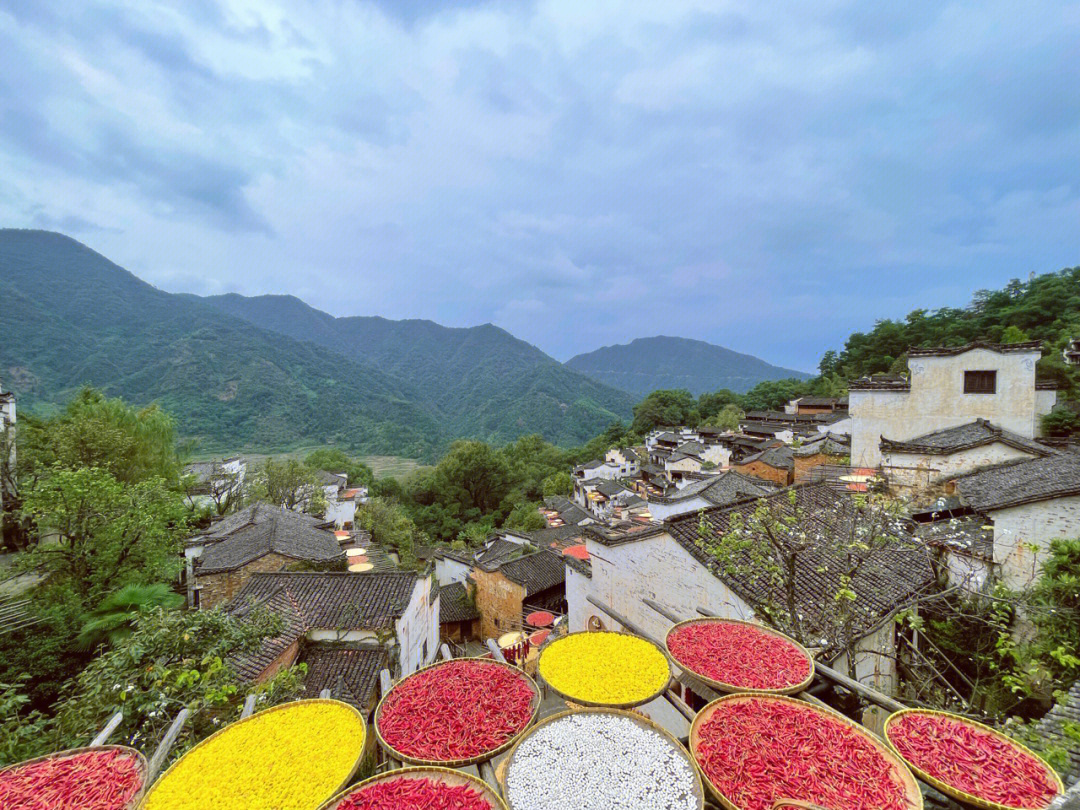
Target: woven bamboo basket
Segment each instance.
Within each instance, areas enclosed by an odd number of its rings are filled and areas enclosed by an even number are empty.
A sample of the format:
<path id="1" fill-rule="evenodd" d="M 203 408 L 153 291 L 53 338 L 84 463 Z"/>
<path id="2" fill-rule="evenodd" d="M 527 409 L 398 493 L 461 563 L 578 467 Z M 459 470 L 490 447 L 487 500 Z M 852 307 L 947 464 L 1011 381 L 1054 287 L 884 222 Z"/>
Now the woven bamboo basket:
<path id="1" fill-rule="evenodd" d="M 358 718 L 364 731 L 364 739 L 358 749 L 355 761 L 340 784 L 332 790 L 331 794 L 338 792 L 352 781 L 362 761 L 367 737 L 367 725 L 362 714 L 354 707 L 347 703 L 332 699 L 319 698 L 293 701 L 281 704 L 254 714 L 248 717 L 229 724 L 200 742 L 189 750 L 160 775 L 144 796 L 139 808 L 145 808 L 154 792 L 182 762 L 196 751 L 208 746 L 214 741 L 243 724 L 251 722 L 257 718 L 262 718 L 271 713 L 286 711 L 300 704 L 328 704 L 342 707 L 348 710 Z M 312 807 L 318 807 L 313 801 Z M 315 728 L 312 733 L 318 733 Z"/>
<path id="2" fill-rule="evenodd" d="M 0 769 L 0 774 L 16 770 L 22 767 L 38 763 L 96 751 L 105 751 L 116 750 L 131 756 L 135 759 L 141 783 L 139 789 L 129 802 L 122 806 L 118 806 L 112 810 L 136 810 L 147 788 L 148 765 L 144 756 L 136 749 L 120 745 L 99 745 L 68 749 L 52 753 L 13 764 Z"/>
<path id="3" fill-rule="evenodd" d="M 746 692 L 751 691 L 783 695 L 790 695 L 804 690 L 812 683 L 815 673 L 814 661 L 808 650 L 792 638 L 781 632 L 753 622 L 716 617 L 693 618 L 674 624 L 668 631 L 664 640 L 666 650 L 672 661 L 695 679 L 719 691 L 730 693 Z M 793 645 L 809 661 L 809 672 L 806 678 L 800 683 L 781 688 L 771 689 L 758 689 L 743 687 L 710 678 L 701 673 L 692 670 L 680 662 L 671 651 L 669 641 L 673 633 L 681 627 L 698 624 L 715 624 L 724 623 L 747 625 L 762 632 L 782 639 Z"/>
<path id="4" fill-rule="evenodd" d="M 700 729 L 720 706 L 746 700 L 757 699 L 786 702 L 826 716 L 853 729 L 876 748 L 895 768 L 896 773 L 904 785 L 905 797 L 909 810 L 923 810 L 923 798 L 917 782 L 905 763 L 892 749 L 865 728 L 838 712 L 786 696 L 761 692 L 743 692 L 723 696 L 705 706 L 697 715 L 691 725 L 689 736 L 690 749 L 696 762 L 700 739 Z M 702 777 L 712 793 L 726 810 L 744 810 L 728 799 L 712 782 L 702 768 Z M 791 800 L 784 800 L 785 804 L 791 804 Z"/>
<path id="5" fill-rule="evenodd" d="M 463 772 L 443 767 L 426 766 L 398 769 L 379 774 L 343 790 L 321 805 L 317 810 L 335 810 L 340 803 L 350 795 L 375 783 L 401 778 L 418 779 L 427 779 L 453 786 L 467 785 L 481 792 L 493 810 L 507 810 L 506 805 L 494 790 L 483 780 Z"/>
<path id="6" fill-rule="evenodd" d="M 910 714 L 919 714 L 943 716 L 987 732 L 1008 743 L 1015 749 L 1034 757 L 1044 768 L 1056 786 L 1059 794 L 1064 792 L 1064 786 L 1056 771 L 1037 754 L 1026 746 L 992 727 L 949 712 L 917 708 L 897 711 L 887 717 L 882 730 L 888 745 L 916 776 L 942 793 L 962 803 L 987 810 L 1016 810 L 1005 805 L 989 801 L 956 788 L 930 775 L 905 758 L 899 752 L 889 736 L 890 726 L 900 717 Z"/>
<path id="7" fill-rule="evenodd" d="M 678 740 L 661 726 L 639 713 L 606 707 L 597 707 L 581 710 L 563 711 L 550 716 L 538 723 L 517 741 L 501 765 L 499 779 L 506 796 L 506 803 L 509 810 L 516 810 L 512 798 L 506 787 L 506 779 L 518 749 L 531 734 L 535 733 L 541 728 L 564 717 L 576 714 L 609 714 L 628 718 L 643 727 L 656 732 L 668 740 L 676 750 L 685 754 L 686 750 Z M 705 810 L 705 793 L 702 781 L 702 775 L 693 757 L 688 755 L 686 759 L 694 776 L 694 794 L 698 810 Z M 569 768 L 574 763 L 567 763 Z"/>
<path id="8" fill-rule="evenodd" d="M 557 695 L 567 701 L 583 706 L 595 708 L 628 709 L 646 704 L 661 696 L 669 688 L 672 679 L 670 670 L 671 662 L 665 650 L 654 642 L 631 633 L 603 630 L 601 631 L 586 631 L 565 635 L 547 644 L 543 649 L 537 667 L 537 676 Z M 620 703 L 609 703 L 589 701 L 585 700 L 580 697 L 560 690 L 543 677 L 541 669 L 544 655 L 561 643 L 570 638 L 584 633 L 591 634 L 608 634 L 629 636 L 646 643 L 655 648 L 668 662 L 669 676 L 662 686 L 647 697 L 638 700 Z"/>
<path id="9" fill-rule="evenodd" d="M 450 661 L 442 661 L 419 669 L 397 683 L 380 701 L 375 712 L 374 723 L 375 733 L 380 745 L 393 758 L 415 765 L 449 768 L 457 768 L 477 764 L 488 760 L 509 749 L 536 720 L 542 698 L 540 688 L 532 678 L 520 669 L 512 665 L 486 658 L 457 658 Z M 384 739 L 379 729 L 380 720 L 385 703 L 395 690 L 410 679 L 424 672 L 452 664 L 462 662 L 473 662 L 488 666 L 496 666 L 508 669 L 526 681 L 533 693 L 531 717 L 518 733 L 514 735 L 501 745 L 474 757 L 466 759 L 445 761 L 437 760 L 426 760 L 409 756 L 397 750 Z"/>

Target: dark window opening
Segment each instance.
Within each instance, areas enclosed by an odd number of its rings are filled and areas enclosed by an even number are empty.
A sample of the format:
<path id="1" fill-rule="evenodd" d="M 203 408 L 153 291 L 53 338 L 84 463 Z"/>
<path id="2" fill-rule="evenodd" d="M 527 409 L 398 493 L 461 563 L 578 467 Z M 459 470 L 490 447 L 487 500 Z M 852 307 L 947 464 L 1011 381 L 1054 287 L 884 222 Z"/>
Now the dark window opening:
<path id="1" fill-rule="evenodd" d="M 996 371 L 965 371 L 964 375 L 964 393 L 971 394 L 994 394 L 996 390 Z"/>

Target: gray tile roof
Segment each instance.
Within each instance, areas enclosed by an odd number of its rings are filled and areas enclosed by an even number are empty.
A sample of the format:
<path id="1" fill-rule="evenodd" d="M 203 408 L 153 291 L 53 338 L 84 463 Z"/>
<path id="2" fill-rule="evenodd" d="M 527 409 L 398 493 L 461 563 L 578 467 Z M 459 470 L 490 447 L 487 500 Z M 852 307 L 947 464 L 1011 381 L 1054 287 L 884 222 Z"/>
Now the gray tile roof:
<path id="1" fill-rule="evenodd" d="M 987 561 L 993 561 L 993 527 L 987 524 L 987 519 L 979 515 L 974 515 L 918 524 L 914 532 L 917 537 L 932 545 L 942 546 Z"/>
<path id="2" fill-rule="evenodd" d="M 931 356 L 955 356 L 976 349 L 983 349 L 999 353 L 1029 352 L 1042 349 L 1042 341 L 1035 340 L 1008 344 L 1001 344 L 982 341 L 975 341 L 964 345 L 948 347 L 910 347 L 907 351 L 908 357 Z"/>
<path id="3" fill-rule="evenodd" d="M 699 497 L 716 506 L 727 505 L 748 497 L 760 497 L 772 492 L 774 488 L 765 485 L 758 479 L 743 475 L 735 471 L 730 471 L 696 481 L 664 496 L 654 496 L 651 500 L 664 504 L 677 503 Z"/>
<path id="4" fill-rule="evenodd" d="M 197 542 L 206 545 L 195 569 L 198 575 L 234 570 L 247 563 L 271 553 L 295 559 L 316 562 L 327 562 L 342 558 L 341 547 L 332 532 L 320 528 L 322 521 L 303 514 L 262 503 L 258 503 L 229 517 L 213 526 L 210 532 L 188 542 L 189 546 Z"/>
<path id="5" fill-rule="evenodd" d="M 239 606 L 284 595 L 289 601 L 290 610 L 298 612 L 308 629 L 332 629 L 377 630 L 391 628 L 396 620 L 402 616 L 413 593 L 418 575 L 412 572 L 374 573 L 359 574 L 332 572 L 278 572 L 253 574 L 232 603 Z M 279 600 L 270 604 L 280 605 Z"/>
<path id="6" fill-rule="evenodd" d="M 986 469 L 960 477 L 955 480 L 956 489 L 965 504 L 977 511 L 985 512 L 1062 497 L 1080 495 L 1080 454 L 1065 452 L 1042 458 L 1013 462 Z"/>
<path id="7" fill-rule="evenodd" d="M 508 579 L 526 588 L 526 597 L 564 583 L 565 579 L 565 568 L 563 555 L 545 549 L 502 564 L 499 569 Z"/>
<path id="8" fill-rule="evenodd" d="M 591 562 L 586 560 L 580 560 L 569 555 L 564 555 L 563 560 L 566 565 L 588 578 L 592 578 Z"/>
<path id="9" fill-rule="evenodd" d="M 228 662 L 236 672 L 241 681 L 248 682 L 255 680 L 281 655 L 304 635 L 309 629 L 299 608 L 284 590 L 279 589 L 259 597 L 231 603 L 227 610 L 241 622 L 251 617 L 255 611 L 264 610 L 280 617 L 284 623 L 283 628 L 277 636 L 264 639 L 253 649 L 232 655 Z"/>
<path id="10" fill-rule="evenodd" d="M 487 546 L 476 554 L 475 560 L 478 565 L 485 570 L 492 571 L 515 555 L 519 555 L 523 549 L 523 544 L 500 537 L 495 537 Z"/>
<path id="11" fill-rule="evenodd" d="M 563 496 L 551 496 L 545 499 L 545 506 L 548 508 L 558 512 L 560 518 L 567 524 L 576 525 L 591 519 L 590 515 L 578 505 Z"/>
<path id="12" fill-rule="evenodd" d="M 870 377 L 863 377 L 849 382 L 849 391 L 885 391 L 910 392 L 910 382 L 907 378 L 894 375 L 877 375 Z"/>
<path id="13" fill-rule="evenodd" d="M 851 638 L 860 638 L 919 593 L 934 584 L 934 573 L 925 550 L 909 536 L 900 531 L 888 546 L 873 554 L 856 573 L 850 586 L 857 596 L 852 605 L 857 614 L 851 625 Z M 702 548 L 698 525 L 703 518 L 717 535 L 727 532 L 736 513 L 744 522 L 758 507 L 759 500 L 752 499 L 730 507 L 709 509 L 701 513 L 672 518 L 663 525 L 679 544 L 741 597 L 757 601 L 766 600 L 783 601 L 781 590 L 765 578 L 751 575 L 752 559 L 747 555 L 743 566 L 725 567 Z M 850 533 L 857 514 L 849 496 L 835 492 L 823 485 L 813 484 L 779 490 L 765 497 L 780 514 L 794 515 L 797 508 L 802 510 L 803 528 L 822 537 Z M 845 560 L 830 548 L 808 549 L 797 557 L 796 596 L 799 610 L 810 623 L 822 604 L 831 604 L 841 585 L 841 574 L 846 568 Z M 794 490 L 797 504 L 791 505 L 790 494 Z M 818 631 L 811 626 L 807 632 Z"/>
<path id="14" fill-rule="evenodd" d="M 845 456 L 850 454 L 850 438 L 829 433 L 807 438 L 798 447 L 794 447 L 792 452 L 795 457 L 808 457 L 820 454 L 836 456 Z"/>
<path id="15" fill-rule="evenodd" d="M 440 623 L 468 621 L 474 620 L 481 617 L 475 604 L 468 597 L 468 592 L 464 583 L 456 582 L 440 587 Z"/>
<path id="16" fill-rule="evenodd" d="M 559 527 L 553 527 L 522 533 L 532 544 L 538 548 L 549 547 L 552 543 L 563 545 L 582 536 L 582 527 L 574 525 L 568 525 Z"/>
<path id="17" fill-rule="evenodd" d="M 681 441 L 681 436 L 671 432 L 664 432 L 656 437 L 656 442 L 675 443 Z"/>
<path id="18" fill-rule="evenodd" d="M 1080 680 L 1076 680 L 1067 693 L 1064 702 L 1056 704 L 1039 722 L 1035 729 L 1035 733 L 1051 745 L 1064 749 L 1068 757 L 1068 764 L 1061 774 L 1064 784 L 1068 787 L 1080 781 L 1080 740 L 1076 739 L 1075 732 L 1071 735 L 1065 731 L 1067 727 L 1075 730 L 1080 723 Z"/>
<path id="19" fill-rule="evenodd" d="M 613 480 L 603 480 L 597 485 L 596 490 L 602 494 L 609 497 L 616 495 L 623 492 L 628 491 L 627 487 Z"/>
<path id="20" fill-rule="evenodd" d="M 301 698 L 318 698 L 323 689 L 329 689 L 333 698 L 350 704 L 365 713 L 371 708 L 374 701 L 380 670 L 388 665 L 387 656 L 384 648 L 352 643 L 306 643 L 297 662 L 307 664 L 308 671 L 305 677 Z"/>
<path id="21" fill-rule="evenodd" d="M 794 465 L 792 448 L 786 445 L 779 447 L 771 447 L 751 456 L 746 457 L 738 465 L 746 465 L 758 461 L 768 465 L 777 469 L 790 470 Z"/>
<path id="22" fill-rule="evenodd" d="M 999 442 L 1030 453 L 1037 456 L 1051 455 L 1054 451 L 1040 443 L 994 425 L 984 419 L 978 419 L 972 422 L 928 433 L 918 437 L 902 441 L 894 441 L 882 437 L 880 444 L 882 452 L 908 452 L 928 454 L 947 454 L 967 449 Z"/>

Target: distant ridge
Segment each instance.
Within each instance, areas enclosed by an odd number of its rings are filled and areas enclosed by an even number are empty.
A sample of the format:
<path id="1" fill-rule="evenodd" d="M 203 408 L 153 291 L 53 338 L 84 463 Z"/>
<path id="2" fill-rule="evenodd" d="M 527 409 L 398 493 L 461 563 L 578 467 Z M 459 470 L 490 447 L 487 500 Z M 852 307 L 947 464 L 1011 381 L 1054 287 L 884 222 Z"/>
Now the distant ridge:
<path id="1" fill-rule="evenodd" d="M 809 374 L 772 365 L 759 358 L 698 340 L 676 337 L 657 336 L 635 339 L 629 343 L 603 347 L 571 358 L 565 365 L 598 381 L 642 397 L 656 389 L 686 389 L 696 396 L 702 393 L 727 388 L 739 393 L 747 391 L 761 381 L 790 378 L 809 379 Z"/>

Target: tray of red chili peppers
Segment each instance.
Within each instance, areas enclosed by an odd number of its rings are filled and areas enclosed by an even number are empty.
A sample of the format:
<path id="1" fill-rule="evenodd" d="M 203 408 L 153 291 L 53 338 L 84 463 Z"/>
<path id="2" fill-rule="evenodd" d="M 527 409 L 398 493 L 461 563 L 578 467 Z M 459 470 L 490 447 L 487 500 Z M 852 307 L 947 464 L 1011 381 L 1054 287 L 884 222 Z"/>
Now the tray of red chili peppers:
<path id="1" fill-rule="evenodd" d="M 484 761 L 509 748 L 536 719 L 542 697 L 535 681 L 519 669 L 490 659 L 466 658 L 442 662 L 419 670 L 397 683 L 380 702 L 375 715 L 375 731 L 381 745 L 393 757 L 413 764 L 459 767 Z"/>
<path id="2" fill-rule="evenodd" d="M 671 626 L 665 638 L 665 646 L 675 663 L 698 679 L 718 690 L 728 692 L 758 691 L 779 694 L 791 694 L 805 689 L 814 679 L 814 666 L 812 657 L 802 645 L 780 632 L 754 623 L 731 619 L 710 617 L 684 621 Z"/>
<path id="3" fill-rule="evenodd" d="M 829 810 L 818 805 L 802 801 L 786 799 L 780 799 L 772 805 L 772 810 Z"/>
<path id="4" fill-rule="evenodd" d="M 884 730 L 887 741 L 918 777 L 943 793 L 963 803 L 991 810 L 1032 810 L 1045 807 L 1058 794 L 1064 790 L 1062 782 L 1052 767 L 1028 748 L 993 728 L 951 713 L 920 709 L 905 709 L 887 717 Z"/>
<path id="5" fill-rule="evenodd" d="M 429 767 L 411 767 L 386 772 L 349 787 L 320 806 L 317 810 L 506 810 L 506 806 L 500 797 L 483 781 L 466 773 L 445 768 Z"/>
<path id="6" fill-rule="evenodd" d="M 0 808 L 25 808 L 29 810 L 133 810 L 143 795 L 147 771 L 147 762 L 137 750 L 123 746 L 94 746 L 58 752 L 12 765 L 0 771 Z"/>
<path id="7" fill-rule="evenodd" d="M 921 810 L 924 801 L 915 778 L 897 755 L 865 729 L 839 713 L 782 695 L 750 692 L 723 696 L 704 707 L 697 715 L 690 729 L 690 749 L 711 791 L 727 810 L 771 810 L 776 803 L 806 802 L 835 810 Z"/>

